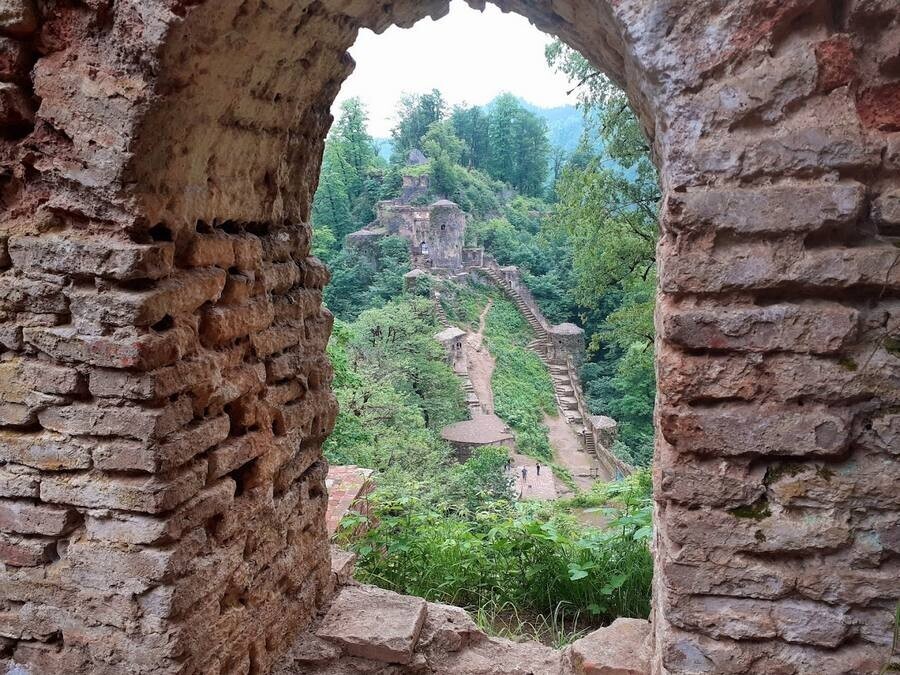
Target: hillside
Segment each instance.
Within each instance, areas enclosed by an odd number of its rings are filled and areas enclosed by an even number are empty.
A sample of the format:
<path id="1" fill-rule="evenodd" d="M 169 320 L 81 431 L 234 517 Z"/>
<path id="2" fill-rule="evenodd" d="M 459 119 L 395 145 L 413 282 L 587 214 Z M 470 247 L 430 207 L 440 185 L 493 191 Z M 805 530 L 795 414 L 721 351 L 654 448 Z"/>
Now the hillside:
<path id="1" fill-rule="evenodd" d="M 522 107 L 546 122 L 548 139 L 552 147 L 561 149 L 568 154 L 572 153 L 576 148 L 584 130 L 584 120 L 582 112 L 573 105 L 545 108 L 530 103 L 520 97 L 515 97 Z M 375 138 L 374 140 L 379 156 L 386 161 L 390 161 L 394 146 L 391 138 Z M 485 110 L 490 110 L 496 99 L 481 107 Z"/>

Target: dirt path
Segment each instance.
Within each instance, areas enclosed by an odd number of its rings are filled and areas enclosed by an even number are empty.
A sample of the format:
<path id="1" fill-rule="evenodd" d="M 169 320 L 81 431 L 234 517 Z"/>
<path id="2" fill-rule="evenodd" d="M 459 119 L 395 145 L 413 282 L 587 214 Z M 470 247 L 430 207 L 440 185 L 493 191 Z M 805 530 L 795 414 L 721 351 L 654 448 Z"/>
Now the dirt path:
<path id="1" fill-rule="evenodd" d="M 492 306 L 491 299 L 480 314 L 478 331 L 474 333 L 468 332 L 464 347 L 468 364 L 468 375 L 485 414 L 493 414 L 494 410 L 493 395 L 491 381 L 495 366 L 495 360 L 488 349 L 483 344 L 483 334 L 486 317 Z"/>
<path id="2" fill-rule="evenodd" d="M 517 497 L 526 500 L 550 501 L 558 498 L 557 481 L 551 468 L 543 464 L 538 474 L 537 462 L 532 458 L 511 451 L 512 466 L 508 472 L 513 482 L 513 488 Z M 524 478 L 522 474 L 523 467 L 526 472 Z"/>
<path id="3" fill-rule="evenodd" d="M 611 478 L 602 473 L 596 479 L 584 474 L 590 474 L 592 469 L 599 469 L 599 464 L 589 455 L 581 450 L 581 441 L 562 415 L 552 416 L 545 414 L 543 420 L 549 431 L 549 440 L 554 452 L 554 458 L 557 463 L 569 470 L 578 488 L 582 490 L 589 490 L 596 480 L 608 480 Z"/>

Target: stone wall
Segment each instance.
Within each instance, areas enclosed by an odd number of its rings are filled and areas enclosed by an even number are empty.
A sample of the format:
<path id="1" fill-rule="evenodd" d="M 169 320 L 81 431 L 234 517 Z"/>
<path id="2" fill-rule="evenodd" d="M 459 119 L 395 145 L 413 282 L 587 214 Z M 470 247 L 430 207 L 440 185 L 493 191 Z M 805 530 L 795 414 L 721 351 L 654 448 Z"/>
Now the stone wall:
<path id="1" fill-rule="evenodd" d="M 2 416 L 0 626 L 4 654 L 43 672 L 172 672 L 261 672 L 325 598 L 327 567 L 320 443 L 335 417 L 324 347 L 331 321 L 319 298 L 328 274 L 308 254 L 308 217 L 333 97 L 353 65 L 346 52 L 362 25 L 380 30 L 446 12 L 447 0 L 276 0 L 40 2 L 4 0 L 0 4 L 0 125 Z M 877 671 L 886 658 L 900 570 L 900 504 L 897 491 L 900 424 L 900 261 L 897 193 L 900 176 L 900 20 L 896 0 L 554 0 L 497 2 L 562 37 L 626 87 L 651 142 L 662 179 L 656 483 L 655 671 L 662 673 L 824 673 Z"/>

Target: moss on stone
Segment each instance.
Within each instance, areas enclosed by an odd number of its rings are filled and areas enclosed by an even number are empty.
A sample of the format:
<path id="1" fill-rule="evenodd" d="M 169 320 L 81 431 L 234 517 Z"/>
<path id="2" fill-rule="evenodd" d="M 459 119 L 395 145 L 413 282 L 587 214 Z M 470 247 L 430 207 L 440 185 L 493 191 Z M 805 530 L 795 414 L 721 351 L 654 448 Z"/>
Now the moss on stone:
<path id="1" fill-rule="evenodd" d="M 764 497 L 751 504 L 743 505 L 729 510 L 729 513 L 738 518 L 746 518 L 759 521 L 771 516 L 771 513 L 768 502 Z"/>
<path id="2" fill-rule="evenodd" d="M 763 482 L 766 485 L 772 485 L 785 476 L 795 476 L 804 469 L 804 465 L 796 462 L 786 462 L 773 465 L 767 469 Z"/>
<path id="3" fill-rule="evenodd" d="M 831 478 L 833 478 L 835 474 L 833 470 L 826 466 L 822 466 L 817 469 L 817 474 L 821 477 L 827 482 L 830 482 Z"/>
<path id="4" fill-rule="evenodd" d="M 838 364 L 842 367 L 849 371 L 854 372 L 858 370 L 858 365 L 854 359 L 847 357 L 839 359 Z"/>
<path id="5" fill-rule="evenodd" d="M 884 340 L 883 345 L 886 351 L 895 356 L 900 356 L 900 338 L 893 337 L 889 337 Z"/>

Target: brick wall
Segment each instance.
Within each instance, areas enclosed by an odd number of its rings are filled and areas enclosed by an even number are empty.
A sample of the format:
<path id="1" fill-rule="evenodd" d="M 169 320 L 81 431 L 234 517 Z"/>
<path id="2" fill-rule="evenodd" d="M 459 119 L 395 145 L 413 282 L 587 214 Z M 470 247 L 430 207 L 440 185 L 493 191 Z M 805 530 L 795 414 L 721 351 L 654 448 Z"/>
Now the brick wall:
<path id="1" fill-rule="evenodd" d="M 3 202 L 0 256 L 0 637 L 3 654 L 40 672 L 261 672 L 326 598 L 328 559 L 320 446 L 336 414 L 324 352 L 331 319 L 320 303 L 326 271 L 309 256 L 308 217 L 333 97 L 353 65 L 345 53 L 361 25 L 382 29 L 446 11 L 446 2 L 287 1 L 41 3 L 0 1 L 0 196 Z M 819 673 L 876 671 L 886 658 L 900 570 L 900 504 L 898 500 L 900 289 L 900 158 L 898 9 L 894 0 L 752 0 L 747 2 L 610 0 L 499 3 L 564 37 L 627 88 L 650 139 L 662 177 L 656 485 L 655 671 L 662 673 Z"/>

